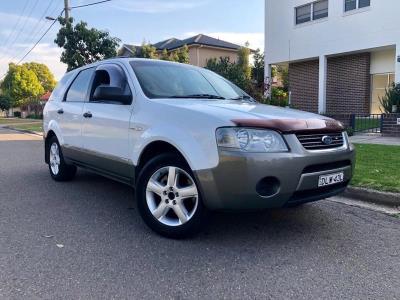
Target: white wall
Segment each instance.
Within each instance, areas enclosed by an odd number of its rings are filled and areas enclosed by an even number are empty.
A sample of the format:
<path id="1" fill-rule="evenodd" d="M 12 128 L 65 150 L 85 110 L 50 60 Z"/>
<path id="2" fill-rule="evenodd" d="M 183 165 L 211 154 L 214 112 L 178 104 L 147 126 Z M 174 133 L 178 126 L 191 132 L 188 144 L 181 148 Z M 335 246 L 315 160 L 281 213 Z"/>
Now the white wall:
<path id="1" fill-rule="evenodd" d="M 371 69 L 370 73 L 373 74 L 391 73 L 395 73 L 395 60 L 396 50 L 394 49 L 384 49 L 386 50 L 377 51 L 373 51 L 371 54 Z"/>
<path id="2" fill-rule="evenodd" d="M 370 8 L 344 14 L 344 0 L 329 0 L 329 17 L 318 21 L 299 25 L 295 25 L 294 8 L 300 5 L 312 2 L 312 0 L 266 0 L 265 44 L 266 63 L 276 63 L 314 58 L 324 55 L 330 55 L 388 46 L 400 45 L 400 0 L 371 0 Z M 400 68 L 397 63 L 396 68 Z"/>

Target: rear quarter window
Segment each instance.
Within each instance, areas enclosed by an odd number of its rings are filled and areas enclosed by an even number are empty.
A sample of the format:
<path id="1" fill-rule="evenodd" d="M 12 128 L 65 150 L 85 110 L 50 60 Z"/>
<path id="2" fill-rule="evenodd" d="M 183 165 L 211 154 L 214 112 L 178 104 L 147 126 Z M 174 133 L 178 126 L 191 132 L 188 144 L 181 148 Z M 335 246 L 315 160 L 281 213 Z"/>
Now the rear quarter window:
<path id="1" fill-rule="evenodd" d="M 57 84 L 51 95 L 49 99 L 49 101 L 62 101 L 64 94 L 68 85 L 74 74 L 74 72 L 69 72 L 68 74 L 67 72 Z"/>

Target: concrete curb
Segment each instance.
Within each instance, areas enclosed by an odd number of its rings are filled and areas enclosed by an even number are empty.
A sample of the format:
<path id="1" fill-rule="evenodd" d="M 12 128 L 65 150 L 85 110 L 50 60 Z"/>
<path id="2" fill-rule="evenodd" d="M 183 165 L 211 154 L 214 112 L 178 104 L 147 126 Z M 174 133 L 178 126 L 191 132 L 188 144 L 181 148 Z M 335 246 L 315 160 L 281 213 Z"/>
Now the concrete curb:
<path id="1" fill-rule="evenodd" d="M 365 188 L 352 187 L 348 187 L 342 196 L 352 199 L 360 200 L 366 202 L 382 205 L 394 207 L 400 207 L 400 193 L 395 193 L 383 192 Z"/>
<path id="2" fill-rule="evenodd" d="M 11 127 L 6 126 L 2 126 L 2 128 L 3 128 L 16 131 L 18 132 L 32 134 L 39 136 L 43 136 L 44 135 L 40 132 L 30 131 L 28 130 L 18 129 Z"/>

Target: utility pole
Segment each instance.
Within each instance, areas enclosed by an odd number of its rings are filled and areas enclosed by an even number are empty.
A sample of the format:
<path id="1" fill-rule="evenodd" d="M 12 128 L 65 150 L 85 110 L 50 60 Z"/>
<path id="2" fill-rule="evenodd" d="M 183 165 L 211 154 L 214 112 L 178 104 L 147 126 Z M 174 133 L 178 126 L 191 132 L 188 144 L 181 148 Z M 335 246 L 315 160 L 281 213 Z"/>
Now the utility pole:
<path id="1" fill-rule="evenodd" d="M 69 0 L 64 0 L 64 10 L 66 22 L 68 22 L 69 18 L 70 18 L 70 13 Z"/>

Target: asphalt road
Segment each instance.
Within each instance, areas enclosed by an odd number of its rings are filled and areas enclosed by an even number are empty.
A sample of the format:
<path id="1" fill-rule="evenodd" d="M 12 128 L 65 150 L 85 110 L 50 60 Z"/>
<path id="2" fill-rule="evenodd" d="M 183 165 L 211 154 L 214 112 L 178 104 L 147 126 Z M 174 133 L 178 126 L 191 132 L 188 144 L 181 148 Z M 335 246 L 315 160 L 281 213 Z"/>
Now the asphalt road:
<path id="1" fill-rule="evenodd" d="M 212 214 L 204 232 L 194 239 L 181 241 L 169 240 L 155 235 L 142 222 L 135 208 L 132 188 L 80 170 L 75 180 L 68 183 L 57 183 L 51 180 L 43 160 L 42 140 L 13 134 L 0 129 L 0 299 L 25 299 L 108 299 L 115 298 L 145 299 L 170 298 L 185 299 L 190 298 L 213 299 L 217 298 L 240 299 L 248 298 L 257 299 L 277 298 L 310 299 L 349 298 L 356 299 L 400 299 L 400 219 L 372 211 L 326 201 L 310 204 L 300 208 L 248 214 Z"/>

